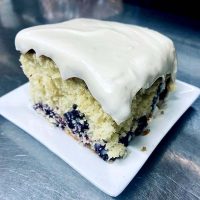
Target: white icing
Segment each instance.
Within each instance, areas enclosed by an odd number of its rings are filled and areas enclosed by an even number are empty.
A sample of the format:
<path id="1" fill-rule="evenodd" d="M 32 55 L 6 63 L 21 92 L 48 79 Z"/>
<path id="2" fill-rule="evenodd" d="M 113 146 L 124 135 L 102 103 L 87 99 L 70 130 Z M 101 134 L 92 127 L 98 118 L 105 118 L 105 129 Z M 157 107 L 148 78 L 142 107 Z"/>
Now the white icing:
<path id="1" fill-rule="evenodd" d="M 16 49 L 24 53 L 31 49 L 35 50 L 37 56 L 44 55 L 51 58 L 59 68 L 62 78 L 67 79 L 73 77 L 77 77 L 83 79 L 86 83 L 91 93 L 101 105 L 104 111 L 107 113 L 119 124 L 124 121 L 129 117 L 131 110 L 131 102 L 136 93 L 142 88 L 146 89 L 152 85 L 156 79 L 166 74 L 172 74 L 172 78 L 175 78 L 176 68 L 176 60 L 175 49 L 172 41 L 168 38 L 155 31 L 137 26 L 105 21 L 86 19 L 76 19 L 65 22 L 56 24 L 38 26 L 25 29 L 18 33 L 15 40 Z"/>

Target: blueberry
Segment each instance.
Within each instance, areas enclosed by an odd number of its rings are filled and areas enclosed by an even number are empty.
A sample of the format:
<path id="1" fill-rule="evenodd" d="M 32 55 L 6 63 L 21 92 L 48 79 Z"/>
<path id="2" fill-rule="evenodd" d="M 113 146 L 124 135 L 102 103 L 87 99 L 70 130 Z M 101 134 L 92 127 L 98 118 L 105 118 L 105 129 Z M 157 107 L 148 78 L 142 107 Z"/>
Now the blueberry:
<path id="1" fill-rule="evenodd" d="M 157 90 L 157 95 L 153 98 L 151 108 L 152 106 L 152 110 L 153 112 L 158 101 L 159 100 L 164 100 L 168 93 L 168 90 L 166 86 L 164 89 L 165 84 L 164 83 L 160 83 Z M 167 79 L 166 84 L 167 85 L 170 83 L 170 79 Z"/>
<path id="2" fill-rule="evenodd" d="M 168 93 L 168 91 L 166 87 L 160 94 L 159 96 L 159 100 L 164 100 Z"/>
<path id="3" fill-rule="evenodd" d="M 99 153 L 102 151 L 102 148 L 103 150 L 105 146 L 103 146 L 100 144 L 99 143 L 95 143 L 94 148 L 95 146 L 95 150 L 98 154 Z"/>
<path id="4" fill-rule="evenodd" d="M 137 120 L 138 125 L 137 126 L 137 127 L 134 132 L 131 131 L 127 132 L 126 136 L 120 138 L 119 141 L 120 143 L 125 144 L 123 145 L 127 147 L 129 144 L 129 143 L 132 139 L 134 135 L 137 136 L 141 134 L 144 130 L 148 124 L 147 121 L 148 120 L 146 116 L 143 116 L 141 117 Z"/>
<path id="5" fill-rule="evenodd" d="M 70 129 L 74 129 L 74 125 L 72 123 L 68 123 L 68 126 Z"/>
<path id="6" fill-rule="evenodd" d="M 154 104 L 152 105 L 156 104 L 158 97 L 156 95 L 153 99 L 152 103 Z"/>
<path id="7" fill-rule="evenodd" d="M 60 128 L 64 130 L 66 126 L 66 125 L 62 123 L 60 127 L 62 127 Z"/>
<path id="8" fill-rule="evenodd" d="M 74 110 L 77 109 L 78 106 L 76 104 L 72 104 L 74 105 L 72 106 Z"/>
<path id="9" fill-rule="evenodd" d="M 157 101 L 159 97 L 159 95 L 158 97 L 157 95 L 153 98 L 151 107 L 152 107 L 151 111 L 153 112 L 156 106 Z"/>
<path id="10" fill-rule="evenodd" d="M 68 112 L 64 114 L 64 116 L 67 120 L 70 119 L 71 119 L 71 114 L 72 113 Z"/>
<path id="11" fill-rule="evenodd" d="M 50 115 L 52 113 L 51 110 L 47 109 L 46 108 L 45 113 L 46 115 Z"/>
<path id="12" fill-rule="evenodd" d="M 106 154 L 102 155 L 99 156 L 105 161 L 109 160 L 108 159 L 108 155 Z"/>
<path id="13" fill-rule="evenodd" d="M 106 150 L 105 149 L 105 145 L 102 145 L 98 143 L 95 143 L 94 147 L 96 152 L 102 159 L 106 161 L 107 159 L 108 161 L 108 155 Z"/>
<path id="14" fill-rule="evenodd" d="M 78 107 L 75 103 L 72 107 L 72 109 L 64 114 L 64 118 L 68 126 L 72 131 L 75 134 L 79 135 L 80 137 L 84 137 L 84 136 L 89 128 L 89 125 L 85 117 L 85 114 L 80 112 L 78 109 Z"/>
<path id="15" fill-rule="evenodd" d="M 160 83 L 157 90 L 157 95 L 159 95 L 163 87 L 163 83 Z"/>
<path id="16" fill-rule="evenodd" d="M 83 128 L 85 129 L 89 129 L 89 124 L 86 122 L 84 122 Z"/>
<path id="17" fill-rule="evenodd" d="M 125 144 L 123 145 L 127 147 L 132 138 L 133 134 L 133 132 L 129 131 L 126 135 L 126 136 L 119 139 L 119 142 L 123 144 Z"/>
<path id="18" fill-rule="evenodd" d="M 151 107 L 152 107 L 151 111 L 153 112 L 159 99 L 160 99 L 160 95 L 163 91 L 164 83 L 160 83 L 158 87 L 156 96 L 154 96 L 152 102 Z"/>
<path id="19" fill-rule="evenodd" d="M 137 136 L 141 134 L 148 124 L 147 121 L 148 120 L 146 116 L 143 116 L 139 118 L 138 121 L 138 125 L 135 131 L 134 132 L 135 135 Z"/>

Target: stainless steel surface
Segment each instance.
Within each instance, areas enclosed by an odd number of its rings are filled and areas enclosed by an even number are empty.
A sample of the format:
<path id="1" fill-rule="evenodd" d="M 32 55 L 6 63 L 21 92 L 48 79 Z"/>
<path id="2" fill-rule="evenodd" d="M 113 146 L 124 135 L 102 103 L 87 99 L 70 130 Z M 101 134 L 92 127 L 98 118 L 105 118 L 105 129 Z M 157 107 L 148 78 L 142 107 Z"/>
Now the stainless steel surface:
<path id="1" fill-rule="evenodd" d="M 0 200 L 14 199 L 14 200 L 37 199 L 83 199 L 88 200 L 93 199 L 97 200 L 112 199 L 87 181 L 63 161 L 19 128 L 0 116 Z M 124 200 L 133 199 L 187 199 L 200 199 L 200 98 L 188 109 L 188 110 L 172 128 L 137 175 L 121 195 L 116 198 Z M 167 35 L 173 39 L 175 43 L 179 62 L 178 79 L 200 87 L 200 27 L 198 22 L 185 20 L 178 17 L 132 6 L 124 5 L 124 12 L 108 19 L 118 21 L 145 26 L 155 29 Z M 39 1 L 11 0 L 0 0 L 0 96 L 19 86 L 27 81 L 20 68 L 18 60 L 19 54 L 15 51 L 14 42 L 15 34 L 22 28 L 37 24 L 45 23 L 49 22 L 40 6 Z M 24 124 L 28 120 L 32 119 L 24 119 Z"/>

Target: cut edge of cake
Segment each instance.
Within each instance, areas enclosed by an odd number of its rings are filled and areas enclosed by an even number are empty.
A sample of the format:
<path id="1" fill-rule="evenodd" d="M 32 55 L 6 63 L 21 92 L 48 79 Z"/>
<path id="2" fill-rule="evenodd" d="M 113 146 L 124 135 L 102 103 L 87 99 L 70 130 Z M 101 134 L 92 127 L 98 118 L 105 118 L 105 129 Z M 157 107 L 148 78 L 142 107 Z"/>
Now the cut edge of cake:
<path id="1" fill-rule="evenodd" d="M 22 64 L 22 68 L 29 79 L 32 99 L 34 109 L 41 114 L 51 123 L 59 127 L 87 146 L 99 155 L 104 161 L 114 161 L 115 159 L 125 157 L 127 154 L 127 147 L 132 139 L 136 136 L 141 135 L 148 127 L 148 122 L 157 105 L 162 103 L 170 90 L 173 88 L 173 83 L 170 75 L 159 79 L 149 88 L 145 90 L 141 89 L 136 95 L 132 103 L 132 112 L 130 117 L 124 122 L 119 125 L 108 114 L 104 112 L 101 106 L 94 98 L 89 91 L 84 81 L 77 78 L 72 78 L 67 80 L 63 80 L 57 67 L 51 59 L 45 56 L 37 57 L 33 51 L 31 51 L 21 56 L 20 60 Z"/>

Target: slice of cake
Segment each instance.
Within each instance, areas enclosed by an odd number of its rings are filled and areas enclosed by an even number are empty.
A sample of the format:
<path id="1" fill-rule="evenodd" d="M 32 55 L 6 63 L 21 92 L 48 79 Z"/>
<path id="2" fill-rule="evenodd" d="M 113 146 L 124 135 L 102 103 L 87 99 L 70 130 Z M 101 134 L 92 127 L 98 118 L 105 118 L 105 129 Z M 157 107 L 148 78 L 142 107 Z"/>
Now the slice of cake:
<path id="1" fill-rule="evenodd" d="M 140 135 L 147 128 L 149 120 L 157 105 L 163 102 L 174 83 L 176 70 L 176 58 L 174 45 L 170 39 L 152 30 L 145 28 L 113 22 L 88 19 L 75 19 L 66 22 L 50 25 L 45 25 L 24 29 L 17 34 L 15 42 L 17 50 L 21 52 L 20 62 L 22 63 L 22 68 L 29 81 L 33 107 L 37 112 L 45 116 L 48 121 L 71 135 L 96 152 L 102 159 L 107 161 L 124 157 L 127 153 L 127 147 L 132 139 L 136 136 Z"/>

